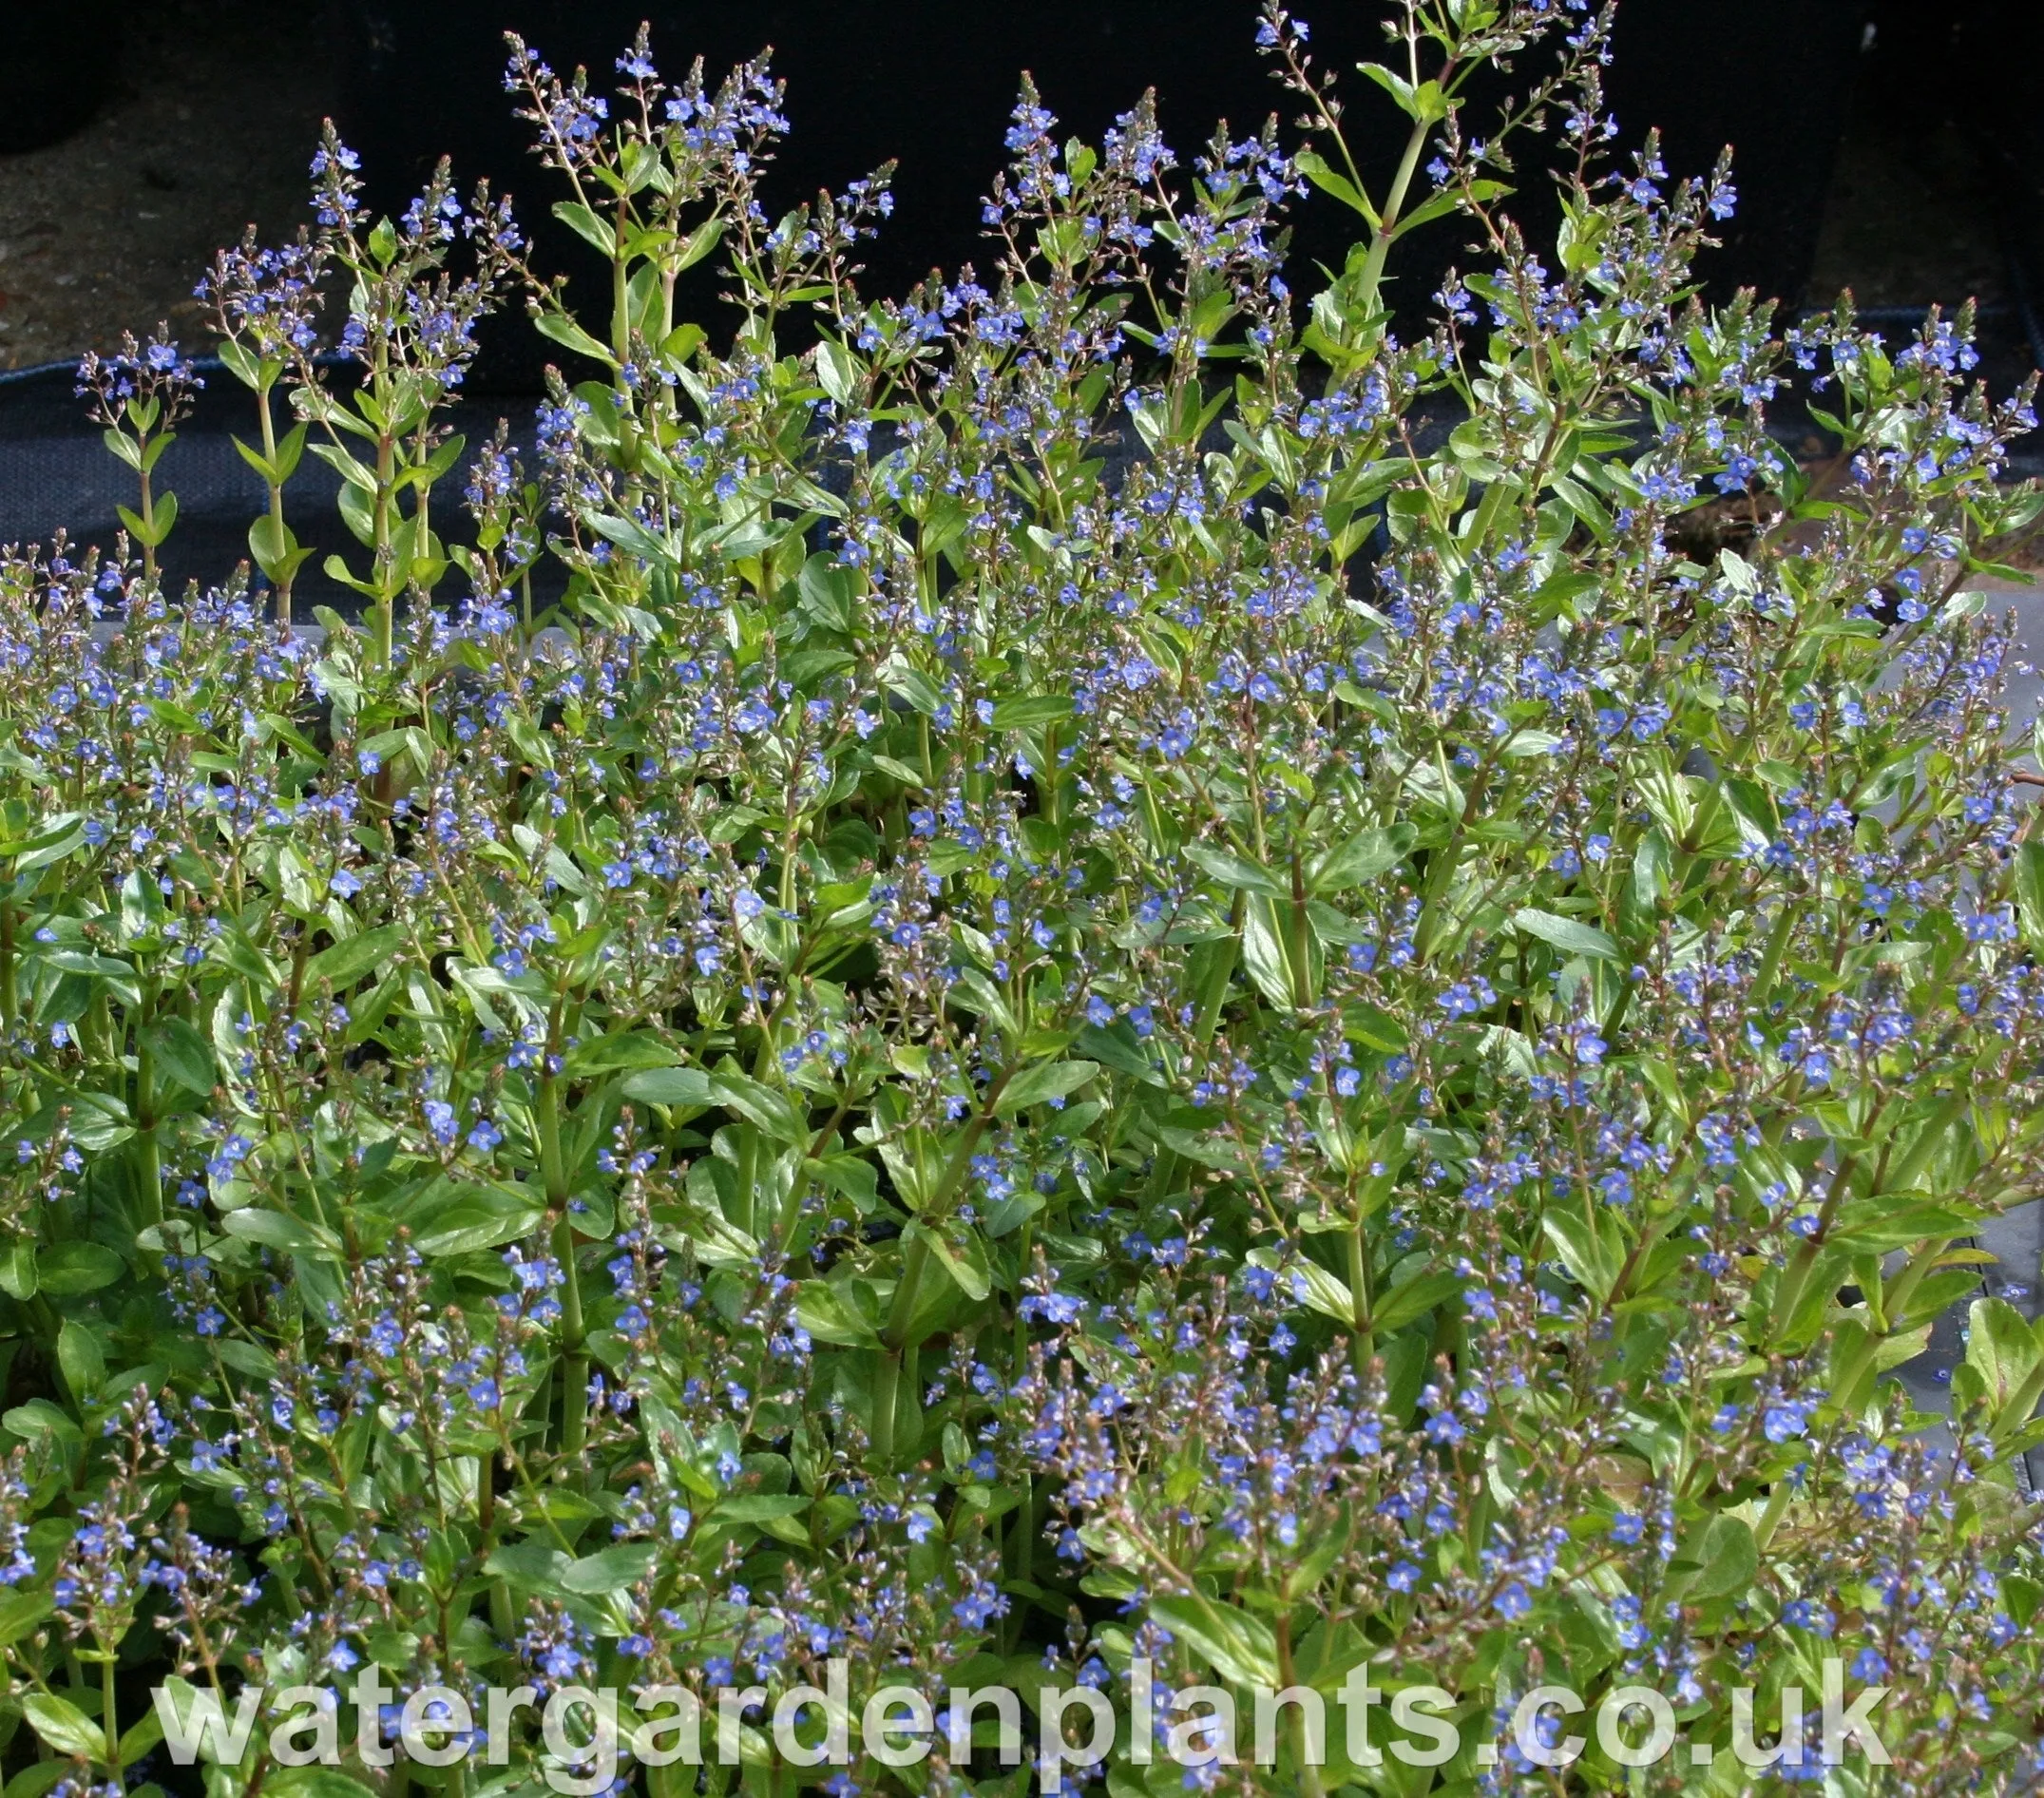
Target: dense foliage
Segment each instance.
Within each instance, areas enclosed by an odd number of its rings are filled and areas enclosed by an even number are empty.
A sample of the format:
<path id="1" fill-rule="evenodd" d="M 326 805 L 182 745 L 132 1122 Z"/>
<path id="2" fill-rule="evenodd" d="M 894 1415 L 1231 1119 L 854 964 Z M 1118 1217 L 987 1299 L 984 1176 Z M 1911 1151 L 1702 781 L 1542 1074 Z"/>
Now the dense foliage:
<path id="1" fill-rule="evenodd" d="M 1977 1303 L 1944 1452 L 1889 1374 L 1977 1284 L 1974 1225 L 2040 1184 L 2044 893 L 2000 690 L 2012 640 L 1965 583 L 2040 503 L 1995 475 L 2029 411 L 1967 388 L 1969 319 L 1936 317 L 1897 352 L 1838 312 L 1789 327 L 1765 304 L 1698 305 L 1691 264 L 1733 192 L 1620 148 L 1598 89 L 1610 22 L 1571 0 L 1407 0 L 1373 80 L 1411 132 L 1390 190 L 1368 194 L 1303 27 L 1272 10 L 1261 36 L 1299 119 L 1175 160 L 1144 101 L 1098 147 L 1065 143 L 1026 88 L 987 204 L 988 263 L 889 301 L 856 293 L 856 245 L 888 212 L 885 173 L 775 222 L 755 200 L 782 104 L 764 65 L 662 86 L 641 39 L 608 104 L 515 44 L 508 81 L 574 229 L 614 266 L 612 316 L 580 323 L 536 277 L 508 206 L 441 175 L 401 220 L 372 220 L 332 132 L 315 162 L 316 223 L 297 244 L 226 252 L 202 287 L 258 416 L 246 452 L 272 492 L 241 576 L 178 599 L 155 576 L 190 367 L 160 341 L 84 371 L 139 501 L 114 554 L 20 548 L 0 563 L 0 1005 L 5 1049 L 6 1650 L 9 1797 L 162 1776 L 151 1687 L 331 1680 L 373 1660 L 394 1686 L 793 1684 L 848 1656 L 854 1697 L 890 1680 L 1097 1686 L 1124 1709 L 1132 1655 L 1170 1685 L 1443 1686 L 1466 1731 L 1449 1766 L 1328 1764 L 1192 1772 L 1276 1791 L 1514 1788 L 1525 1769 L 1493 1707 L 1543 1681 L 1665 1690 L 1695 1740 L 1726 1744 L 1729 1688 L 1882 1684 L 1890 1767 L 1834 1769 L 1831 1789 L 1931 1792 L 2025 1778 L 2038 1682 L 2036 1517 L 2014 1474 L 2044 1382 L 2044 1347 L 2010 1306 Z M 446 434 L 479 318 L 520 292 L 566 362 L 528 449 Z M 293 481 L 306 451 L 339 469 L 361 618 L 291 629 Z M 512 1769 L 208 1767 L 211 1795 L 532 1782 L 551 1750 L 526 1730 Z M 1472 242 L 1423 335 L 1401 342 L 1384 302 L 1400 239 L 1428 226 Z M 861 1757 L 832 1789 L 1022 1791 L 1033 1775 L 940 1749 L 919 1769 Z M 1282 217 L 1308 195 L 1358 216 L 1347 266 L 1281 275 Z M 1681 1754 L 1628 1776 L 1593 1742 L 1576 1786 L 1734 1791 L 1759 1775 Z M 1514 154 L 1560 166 L 1560 240 L 1529 244 L 1502 212 Z M 1839 454 L 1807 471 L 1769 437 L 1767 408 L 1800 383 Z M 821 1784 L 748 1727 L 743 1770 L 706 1769 L 707 1790 Z M 720 258 L 735 330 L 676 319 L 677 277 Z M 1463 84 L 1507 58 L 1518 92 L 1483 141 L 1464 126 Z M 1188 1781 L 1123 1743 L 1099 1778 L 1120 1798 Z M 648 1769 L 652 1798 L 693 1790 L 694 1769 Z"/>

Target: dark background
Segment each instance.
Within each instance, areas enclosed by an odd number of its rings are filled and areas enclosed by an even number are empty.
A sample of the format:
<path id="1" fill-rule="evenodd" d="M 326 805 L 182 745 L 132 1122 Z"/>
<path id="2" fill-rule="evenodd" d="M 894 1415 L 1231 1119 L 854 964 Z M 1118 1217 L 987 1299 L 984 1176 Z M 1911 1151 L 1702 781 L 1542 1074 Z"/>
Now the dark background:
<path id="1" fill-rule="evenodd" d="M 443 146 L 466 164 L 516 176 L 530 168 L 525 131 L 494 88 L 466 80 L 448 94 L 444 71 L 499 68 L 507 22 L 564 73 L 578 62 L 604 72 L 640 18 L 651 15 L 656 49 L 676 73 L 687 53 L 704 54 L 712 74 L 774 44 L 793 125 L 769 186 L 770 212 L 896 159 L 896 219 L 868 255 L 869 291 L 901 293 L 935 266 L 950 269 L 984 254 L 979 203 L 1003 156 L 1003 136 L 1021 69 L 1028 69 L 1065 130 L 1092 142 L 1153 86 L 1166 137 L 1187 161 L 1224 117 L 1239 139 L 1277 109 L 1289 124 L 1297 107 L 1253 48 L 1254 0 L 1038 0 L 1005 8 L 958 5 L 958 0 L 765 0 L 711 9 L 666 0 L 442 0 L 430 7 L 351 0 L 339 11 L 351 84 L 342 105 L 388 205 L 421 180 Z M 1663 126 L 1671 168 L 1707 167 L 1728 141 L 1755 169 L 1716 274 L 1723 292 L 1742 283 L 1786 294 L 1804 284 L 1858 67 L 1863 0 L 1625 0 L 1610 97 L 1628 135 Z M 1318 65 L 1342 70 L 1387 52 L 1377 8 L 1351 0 L 1304 1 Z M 1347 80 L 1352 142 L 1381 192 L 1404 143 L 1406 123 L 1366 81 Z M 1299 216 L 1293 254 L 1338 267 L 1354 233 L 1340 208 L 1315 204 Z M 1434 268 L 1460 246 L 1453 229 L 1409 242 L 1429 278 L 1405 283 L 1423 308 Z M 1485 80 L 1467 114 L 1478 136 L 1486 106 L 1549 65 L 1543 52 L 1502 80 Z M 1517 207 L 1535 227 L 1553 215 L 1546 182 L 1525 179 Z M 547 246 L 566 263 L 577 248 L 561 233 Z M 1699 56 L 1714 62 L 1721 79 L 1698 81 Z M 1692 24 L 1700 12 L 1716 16 L 1706 43 Z"/>
<path id="2" fill-rule="evenodd" d="M 306 163 L 326 114 L 361 151 L 376 202 L 398 209 L 442 151 L 519 196 L 542 271 L 590 269 L 591 253 L 546 216 L 558 178 L 538 169 L 502 87 L 501 21 L 509 18 L 558 68 L 587 60 L 605 88 L 640 6 L 599 0 L 0 0 L 0 143 L 61 131 L 36 147 L 0 151 L 0 544 L 45 539 L 59 523 L 86 542 L 110 543 L 132 478 L 106 455 L 72 390 L 76 356 L 163 320 L 191 352 L 210 347 L 192 282 L 250 220 L 273 241 L 306 220 Z M 2005 393 L 2044 355 L 2030 302 L 2044 259 L 2044 0 L 1623 0 L 1611 97 L 1627 141 L 1661 125 L 1671 172 L 1707 169 L 1725 142 L 1735 145 L 1741 210 L 1703 266 L 1716 296 L 1747 284 L 1796 305 L 1826 302 L 1847 286 L 1891 339 L 1914 328 L 1927 304 L 1980 301 L 1983 374 Z M 1254 50 L 1255 0 L 1045 0 L 1003 10 L 928 0 L 766 0 L 739 10 L 640 0 L 655 12 L 655 52 L 676 77 L 698 50 L 715 72 L 774 42 L 794 127 L 766 197 L 779 207 L 899 157 L 898 208 L 870 258 L 865 291 L 900 294 L 929 270 L 985 257 L 978 218 L 1023 67 L 1071 131 L 1094 138 L 1153 84 L 1169 136 L 1188 159 L 1222 115 L 1239 138 L 1289 101 Z M 181 508 L 163 564 L 173 579 L 216 580 L 246 555 L 245 527 L 263 497 L 230 439 L 252 426 L 246 393 L 217 371 L 162 471 Z M 549 354 L 517 311 L 497 322 L 452 426 L 476 444 L 506 414 L 522 442 Z M 1446 220 L 1399 246 L 1391 297 L 1416 325 L 1465 233 Z M 1322 67 L 1380 53 L 1371 0 L 1304 0 Z M 1352 138 L 1380 169 L 1404 141 L 1404 121 L 1370 84 L 1350 75 Z M 348 546 L 333 509 L 332 470 L 307 461 L 286 505 L 319 552 Z M 1301 209 L 1293 262 L 1339 263 L 1351 239 L 1347 214 L 1317 195 Z M 1791 451 L 1815 463 L 1828 452 L 1820 429 L 1784 401 L 1769 419 Z M 1513 210 L 1539 236 L 1553 211 L 1539 170 L 1523 166 Z M 707 263 L 686 311 L 715 328 L 718 281 Z M 299 580 L 306 603 L 342 598 L 315 557 Z M 2016 471 L 2044 473 L 2044 456 L 2025 453 Z M 603 316 L 608 296 L 597 283 L 583 294 Z"/>
<path id="3" fill-rule="evenodd" d="M 333 114 L 364 155 L 377 201 L 396 205 L 442 150 L 524 198 L 549 266 L 573 267 L 580 248 L 544 218 L 552 182 L 535 166 L 499 83 L 502 26 L 514 25 L 559 68 L 585 60 L 606 86 L 612 59 L 640 15 L 653 15 L 656 51 L 670 72 L 704 53 L 714 73 L 772 42 L 795 127 L 770 183 L 769 201 L 782 205 L 898 157 L 897 215 L 869 257 L 869 291 L 899 292 L 926 272 L 982 256 L 977 202 L 996 166 L 1019 70 L 1030 67 L 1068 129 L 1093 138 L 1148 85 L 1157 87 L 1167 134 L 1188 156 L 1223 114 L 1240 136 L 1289 103 L 1253 49 L 1253 0 L 1041 0 L 1001 8 L 931 0 L 769 0 L 720 8 L 656 0 L 12 0 L 0 10 L 0 145 L 71 127 L 57 143 L 0 153 L 0 368 L 58 359 L 163 317 L 189 341 L 201 338 L 189 286 L 211 251 L 251 220 L 279 235 L 302 218 L 304 164 L 322 115 Z M 2044 6 L 2020 0 L 1624 0 L 1611 94 L 1627 139 L 1660 124 L 1671 170 L 1701 170 L 1728 141 L 1736 147 L 1743 206 L 1708 267 L 1720 296 L 1739 284 L 1813 303 L 1849 283 L 1863 304 L 1900 309 L 1977 296 L 1991 309 L 1996 367 L 2023 361 L 2020 267 L 2042 252 Z M 1381 53 L 1374 9 L 1356 0 L 1304 0 L 1324 67 Z M 1404 124 L 1361 78 L 1349 78 L 1355 138 L 1381 164 L 1394 153 Z M 1449 225 L 1412 244 L 1402 298 L 1422 301 L 1460 241 Z M 1296 253 L 1334 262 L 1348 236 L 1340 211 L 1323 201 L 1305 209 Z M 497 344 L 483 385 L 529 390 L 532 356 Z M 1546 210 L 1531 169 L 1516 208 L 1537 225 Z"/>

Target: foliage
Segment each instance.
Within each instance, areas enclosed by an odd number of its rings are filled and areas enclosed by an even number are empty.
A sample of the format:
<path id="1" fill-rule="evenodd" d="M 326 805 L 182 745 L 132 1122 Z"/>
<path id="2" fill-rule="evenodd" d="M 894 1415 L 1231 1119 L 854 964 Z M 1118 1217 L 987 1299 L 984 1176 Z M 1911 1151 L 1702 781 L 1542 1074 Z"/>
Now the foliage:
<path id="1" fill-rule="evenodd" d="M 1370 195 L 1302 25 L 1272 10 L 1261 36 L 1303 120 L 1175 162 L 1144 100 L 1097 146 L 1068 143 L 1026 86 L 987 207 L 991 266 L 878 301 L 856 292 L 856 245 L 888 212 L 885 173 L 775 221 L 757 203 L 782 101 L 764 65 L 663 86 L 640 38 L 614 106 L 515 44 L 507 84 L 567 195 L 555 211 L 612 264 L 613 316 L 586 325 L 534 277 L 507 206 L 438 176 L 403 220 L 371 222 L 331 131 L 315 164 L 316 225 L 296 247 L 226 253 L 204 288 L 260 417 L 258 582 L 169 597 L 153 571 L 175 511 L 147 485 L 190 372 L 165 345 L 87 372 L 110 433 L 145 482 L 129 556 L 23 548 L 0 565 L 0 1103 L 16 1144 L 0 1205 L 10 1395 L 0 1632 L 14 1676 L 14 1797 L 150 1770 L 149 1685 L 332 1678 L 373 1659 L 396 1685 L 793 1683 L 843 1654 L 857 1695 L 887 1679 L 1104 1685 L 1147 1653 L 1175 1684 L 1442 1685 L 1471 1730 L 1451 1766 L 1332 1764 L 1194 1775 L 1303 1791 L 1510 1788 L 1524 1766 L 1477 1762 L 1500 1692 L 1657 1683 L 1700 1740 L 1724 1744 L 1729 1688 L 1817 1687 L 1822 1654 L 1885 1686 L 1889 1768 L 1839 1788 L 1928 1792 L 2020 1776 L 2034 1710 L 2035 1518 L 2014 1475 L 2044 1382 L 2044 1341 L 2007 1305 L 1977 1303 L 1944 1454 L 1891 1378 L 1977 1281 L 1977 1222 L 2038 1189 L 2044 890 L 2000 695 L 2012 638 L 1965 585 L 2040 502 L 1994 479 L 2028 408 L 1971 391 L 1965 314 L 1892 351 L 1839 311 L 1788 327 L 1764 303 L 1701 306 L 1690 270 L 1731 188 L 1613 150 L 1598 86 L 1610 23 L 1573 0 L 1408 0 L 1372 80 L 1412 124 L 1393 186 Z M 468 459 L 461 540 L 434 497 L 465 461 L 441 420 L 486 314 L 518 286 L 568 362 L 522 456 L 505 434 Z M 338 469 L 367 621 L 291 630 L 289 486 L 306 450 Z M 1396 242 L 1428 224 L 1473 241 L 1423 336 L 1401 341 L 1384 301 Z M 1312 186 L 1361 220 L 1349 263 L 1302 296 L 1280 274 L 1283 215 Z M 1514 152 L 1560 151 L 1563 232 L 1537 250 L 1501 212 Z M 1800 383 L 1840 448 L 1824 484 L 1768 436 L 1767 408 Z M 1031 1775 L 939 1757 L 919 1770 L 859 1762 L 850 1783 L 1016 1792 Z M 1508 57 L 1545 67 L 1483 143 L 1464 129 L 1466 78 Z M 729 340 L 675 316 L 678 277 L 715 254 L 729 271 Z M 530 1780 L 550 1752 L 534 1732 L 512 1769 L 326 1773 L 380 1787 Z M 257 1750 L 205 1774 L 212 1798 L 293 1787 Z M 748 1791 L 807 1781 L 748 1729 Z M 1733 1791 L 1680 1755 L 1637 1784 Z M 1110 1790 L 1176 1788 L 1121 1750 Z"/>

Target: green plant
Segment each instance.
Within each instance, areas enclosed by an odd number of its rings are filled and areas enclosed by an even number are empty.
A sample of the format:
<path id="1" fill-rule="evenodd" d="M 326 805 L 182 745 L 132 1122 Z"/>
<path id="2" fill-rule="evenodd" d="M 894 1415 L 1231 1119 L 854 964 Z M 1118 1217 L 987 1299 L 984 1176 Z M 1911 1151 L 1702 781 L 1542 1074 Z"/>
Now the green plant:
<path id="1" fill-rule="evenodd" d="M 1463 1736 L 1444 1766 L 1288 1731 L 1250 1779 L 1259 1789 L 1409 1791 L 1557 1782 L 1493 1708 L 1544 1683 L 1661 1688 L 1697 1747 L 1729 1749 L 1732 1688 L 1884 1684 L 1887 1765 L 1852 1762 L 1849 1789 L 1928 1792 L 2030 1776 L 2035 1519 L 2013 1474 L 2044 1386 L 2044 1347 L 2012 1307 L 1977 1302 L 1943 1459 L 1889 1374 L 1978 1282 L 1973 1226 L 2036 1189 L 2044 898 L 1999 689 L 2011 636 L 1965 588 L 2040 501 L 1995 479 L 2029 409 L 1966 389 L 1971 317 L 1934 318 L 1898 353 L 1838 312 L 1785 330 L 1753 299 L 1705 309 L 1690 277 L 1729 178 L 1671 183 L 1652 144 L 1612 172 L 1596 82 L 1609 22 L 1571 4 L 1408 4 L 1393 25 L 1412 147 L 1388 196 L 1366 196 L 1295 21 L 1264 20 L 1317 149 L 1220 136 L 1181 171 L 1142 103 L 1097 147 L 1069 142 L 1025 88 L 988 211 L 995 270 L 869 301 L 850 262 L 886 210 L 884 177 L 770 224 L 755 201 L 781 99 L 763 66 L 663 88 L 640 39 L 616 116 L 514 44 L 511 76 L 576 229 L 613 263 L 607 329 L 531 288 L 537 326 L 579 364 L 549 394 L 530 479 L 503 433 L 469 468 L 473 544 L 447 544 L 427 505 L 464 450 L 435 421 L 522 250 L 506 212 L 438 177 L 404 222 L 370 225 L 330 133 L 312 240 L 216 271 L 234 370 L 259 396 L 269 508 L 251 548 L 281 595 L 302 553 L 282 519 L 298 442 L 339 468 L 371 622 L 294 635 L 240 579 L 176 603 L 144 566 L 54 545 L 0 565 L 0 995 L 11 1137 L 1 1269 L 13 1372 L 1 1636 L 43 1760 L 18 1759 L 8 1798 L 35 1798 L 81 1764 L 116 1786 L 156 1745 L 137 1687 L 334 1681 L 372 1662 L 400 1689 L 758 1684 L 768 1700 L 842 1656 L 856 1703 L 890 1680 L 1105 1689 L 1125 1714 L 1138 1663 L 1172 1690 L 1439 1686 Z M 1503 152 L 1461 128 L 1463 71 L 1560 45 L 1514 130 L 1561 118 L 1566 223 L 1550 266 L 1502 214 Z M 982 1751 L 891 1770 L 865 1720 L 849 1768 L 808 1769 L 750 1722 L 707 1788 L 1021 1787 Z M 534 1781 L 571 1755 L 525 1731 L 513 1766 L 277 1767 L 259 1740 L 206 1769 L 210 1794 Z M 1423 338 L 1394 335 L 1380 283 L 1404 231 L 1452 218 L 1476 242 Z M 1280 216 L 1310 182 L 1356 209 L 1368 236 L 1302 308 L 1280 272 Z M 1767 432 L 1767 407 L 1806 374 L 1848 480 L 1823 497 Z M 721 251 L 739 318 L 727 348 L 673 311 L 678 276 Z M 1737 1790 L 1735 1757 L 1624 1770 L 1599 1741 L 1574 1780 Z M 351 386 L 313 355 L 311 280 L 343 279 Z M 1103 1776 L 1118 1798 L 1185 1780 L 1125 1731 Z M 1710 489 L 1749 527 L 1708 559 L 1682 547 Z M 460 234 L 482 246 L 468 280 L 441 272 Z M 543 554 L 566 591 L 534 616 Z M 822 341 L 782 347 L 797 307 Z"/>

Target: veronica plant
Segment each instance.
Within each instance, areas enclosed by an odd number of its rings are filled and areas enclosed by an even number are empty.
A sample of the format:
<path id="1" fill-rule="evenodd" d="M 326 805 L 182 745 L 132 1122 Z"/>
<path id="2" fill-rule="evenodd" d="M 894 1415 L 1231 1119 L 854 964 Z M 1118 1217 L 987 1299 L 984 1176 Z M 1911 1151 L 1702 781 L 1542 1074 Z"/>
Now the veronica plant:
<path id="1" fill-rule="evenodd" d="M 193 392 L 204 384 L 162 324 L 144 347 L 124 332 L 122 351 L 107 358 L 89 353 L 78 368 L 78 394 L 88 398 L 91 417 L 102 426 L 106 449 L 137 474 L 139 511 L 121 507 L 118 512 L 133 543 L 141 548 L 144 575 L 154 579 L 158 550 L 175 526 L 178 509 L 175 492 L 155 490 L 155 466 L 175 440 L 175 427 L 190 411 Z"/>
<path id="2" fill-rule="evenodd" d="M 200 281 L 195 295 L 211 307 L 222 365 L 255 395 L 260 432 L 260 450 L 236 440 L 242 458 L 263 478 L 269 500 L 268 512 L 250 526 L 249 543 L 253 564 L 276 588 L 278 618 L 290 622 L 292 582 L 313 551 L 299 545 L 285 518 L 282 492 L 302 459 L 309 421 L 301 418 L 279 438 L 271 396 L 288 369 L 301 368 L 320 345 L 314 320 L 322 299 L 319 289 L 329 247 L 302 229 L 296 242 L 276 249 L 261 249 L 253 228 L 238 248 L 220 251 L 214 269 Z"/>
<path id="3" fill-rule="evenodd" d="M 1929 1793 L 2034 1778 L 2037 1518 L 2016 1477 L 2044 1386 L 2044 1341 L 2012 1306 L 1977 1299 L 1979 1221 L 2038 1190 L 2044 884 L 2004 682 L 2012 628 L 1968 590 L 2041 504 L 1997 479 L 2030 406 L 1970 387 L 1970 313 L 1887 346 L 1841 308 L 1792 325 L 1750 296 L 1708 309 L 1691 273 L 1733 191 L 1620 147 L 1599 95 L 1609 20 L 1565 0 L 1403 7 L 1381 70 L 1412 143 L 1388 192 L 1367 193 L 1301 22 L 1270 10 L 1262 41 L 1305 119 L 1175 156 L 1143 99 L 1096 146 L 1069 140 L 1025 86 L 986 206 L 987 260 L 890 299 L 857 291 L 856 244 L 887 212 L 882 177 L 770 223 L 756 198 L 782 103 L 765 65 L 665 87 L 640 36 L 616 106 L 514 42 L 507 79 L 573 225 L 611 264 L 610 317 L 578 322 L 558 285 L 528 286 L 538 329 L 570 354 L 527 451 L 504 431 L 467 469 L 472 544 L 427 506 L 466 450 L 434 421 L 469 361 L 475 319 L 526 278 L 509 214 L 438 177 L 402 222 L 370 222 L 337 138 L 318 153 L 318 227 L 297 254 L 228 258 L 212 287 L 264 419 L 277 385 L 341 476 L 369 622 L 294 632 L 237 578 L 173 602 L 143 563 L 53 545 L 0 564 L 0 987 L 11 1160 L 0 1204 L 14 1449 L 0 1484 L 0 1636 L 26 1720 L 10 1798 L 152 1773 L 139 1690 L 334 1684 L 351 1722 L 343 1768 L 294 1769 L 258 1734 L 207 1767 L 210 1793 L 538 1788 L 579 1746 L 523 1722 L 502 1768 L 388 1760 L 369 1668 L 393 1696 L 617 1686 L 647 1792 L 1023 1788 L 971 1730 L 906 1764 L 863 1702 L 885 1684 L 1012 1684 L 1054 1728 L 1069 1688 L 1118 1720 L 1109 1790 L 1741 1789 L 1739 1691 L 1882 1687 L 1882 1751 L 1828 1771 L 1843 1790 Z M 1652 1766 L 1604 1733 L 1569 1775 L 1530 1757 L 1519 1698 L 1560 1681 L 1588 1700 L 1652 1683 L 1688 1741 Z M 1283 272 L 1284 219 L 1316 186 L 1357 211 L 1366 236 L 1338 277 L 1302 299 Z M 1421 336 L 1397 335 L 1382 289 L 1401 239 L 1428 224 L 1469 244 Z M 1562 234 L 1538 247 L 1509 220 L 1502 149 L 1560 120 Z M 737 1682 L 730 1760 L 678 1773 L 638 1729 Z M 1969 1299 L 1971 1331 L 1942 1446 L 1894 1376 Z M 1363 1684 L 1392 1700 L 1362 1731 L 1250 1712 L 1258 1688 L 1335 1699 Z M 285 590 L 291 434 L 266 436 L 258 564 Z M 1539 66 L 1484 142 L 1464 122 L 1468 73 L 1508 56 Z M 1767 428 L 1792 391 L 1839 445 L 1822 491 Z M 731 332 L 677 318 L 678 277 L 714 253 L 729 270 Z M 308 333 L 323 270 L 361 379 L 331 384 Z M 804 1712 L 802 1755 L 764 1727 L 840 1658 L 848 1694 Z M 1779 1771 L 1824 1770 L 1792 1722 L 1767 1747 Z M 543 557 L 565 597 L 532 615 Z"/>

